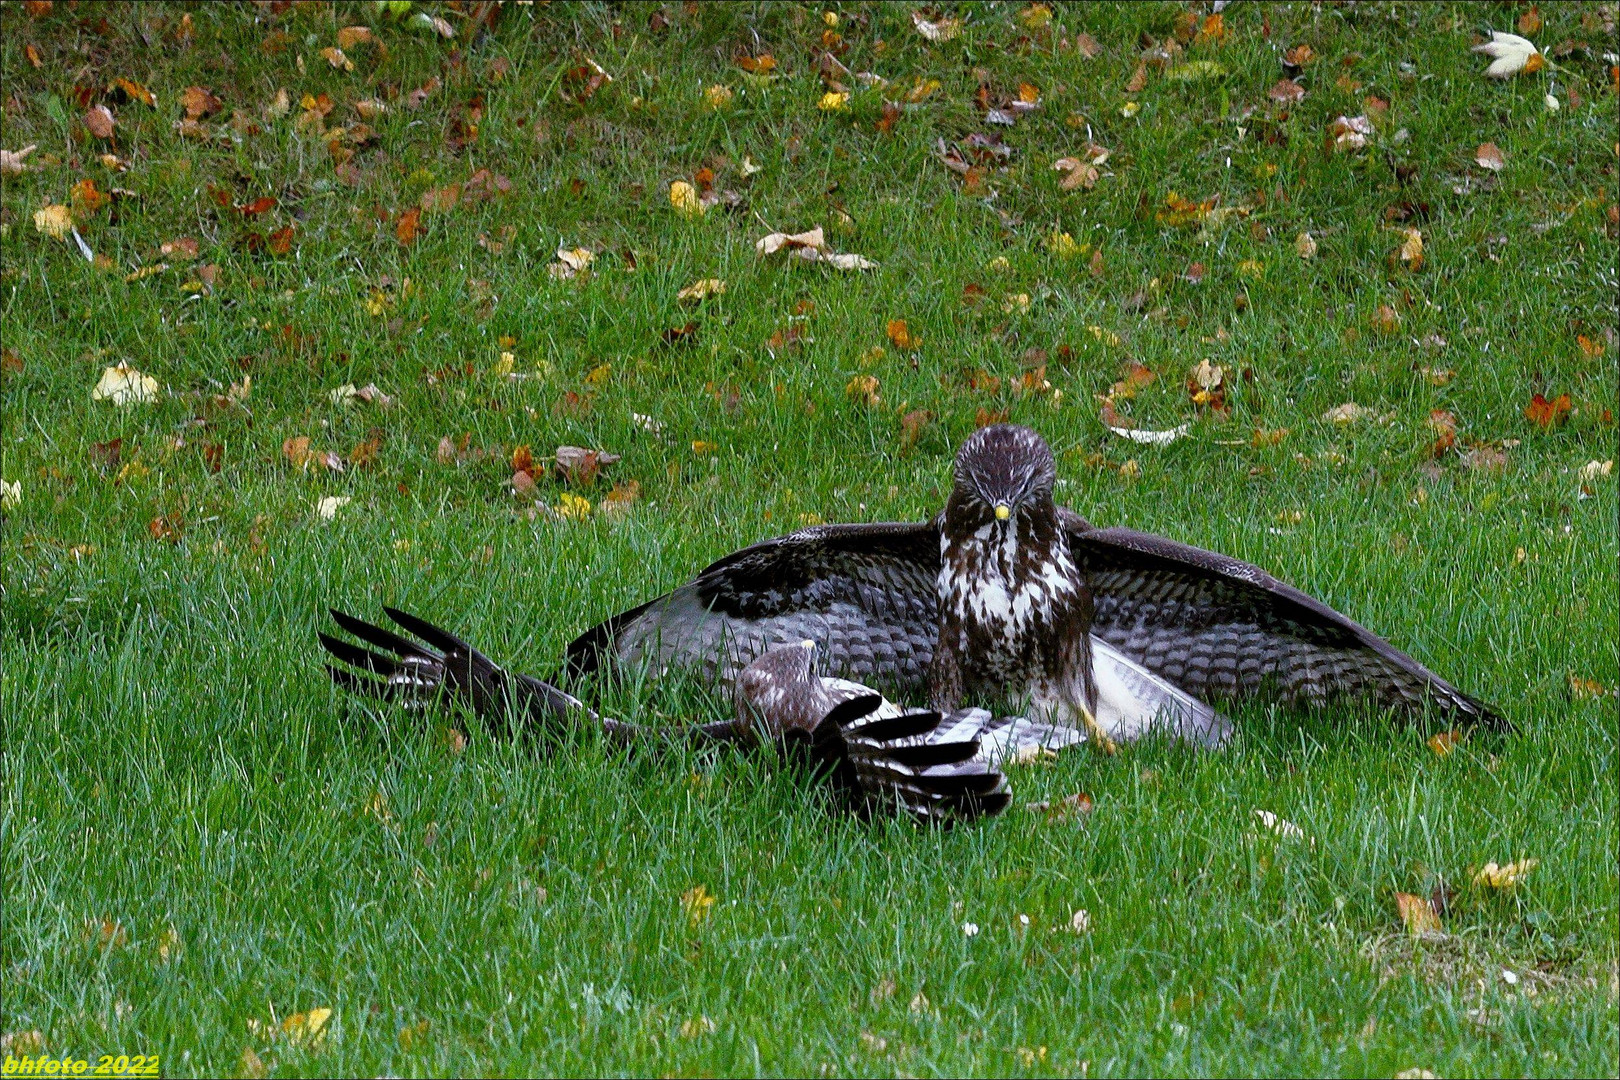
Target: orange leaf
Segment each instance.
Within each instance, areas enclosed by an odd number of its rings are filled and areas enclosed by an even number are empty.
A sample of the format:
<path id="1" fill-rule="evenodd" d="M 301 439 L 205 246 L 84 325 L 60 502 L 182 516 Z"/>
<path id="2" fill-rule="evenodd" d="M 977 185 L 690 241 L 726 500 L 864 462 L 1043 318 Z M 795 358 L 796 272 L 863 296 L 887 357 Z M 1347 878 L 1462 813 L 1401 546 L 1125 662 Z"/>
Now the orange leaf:
<path id="1" fill-rule="evenodd" d="M 1534 395 L 1530 404 L 1525 407 L 1524 414 L 1526 418 L 1545 430 L 1566 420 L 1571 410 L 1571 400 L 1568 394 L 1562 394 L 1550 401 L 1539 392 Z"/>
<path id="2" fill-rule="evenodd" d="M 1407 930 L 1415 936 L 1443 932 L 1443 927 L 1439 917 L 1429 899 L 1415 894 L 1396 892 L 1395 898 L 1399 915 Z"/>
<path id="3" fill-rule="evenodd" d="M 1455 729 L 1435 734 L 1426 740 L 1426 744 L 1437 757 L 1448 757 L 1467 736 L 1467 732 L 1462 729 Z"/>
<path id="4" fill-rule="evenodd" d="M 419 234 L 421 212 L 420 208 L 414 207 L 401 214 L 396 224 L 396 235 L 400 244 L 408 246 L 414 242 Z"/>
<path id="5" fill-rule="evenodd" d="M 288 225 L 271 233 L 267 239 L 267 250 L 274 255 L 284 255 L 290 253 L 294 232 L 293 226 Z"/>
<path id="6" fill-rule="evenodd" d="M 910 332 L 907 323 L 904 319 L 892 319 L 887 322 L 886 330 L 887 336 L 896 348 L 907 350 L 915 349 L 921 345 L 921 339 Z"/>

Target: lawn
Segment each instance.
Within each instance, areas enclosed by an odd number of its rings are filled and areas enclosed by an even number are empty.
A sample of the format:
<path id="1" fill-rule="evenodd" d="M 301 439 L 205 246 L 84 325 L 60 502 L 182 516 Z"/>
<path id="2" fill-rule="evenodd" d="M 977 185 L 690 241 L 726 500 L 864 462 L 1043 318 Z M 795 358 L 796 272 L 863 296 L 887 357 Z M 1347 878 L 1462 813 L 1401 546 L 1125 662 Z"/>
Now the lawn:
<path id="1" fill-rule="evenodd" d="M 165 1074 L 1263 1074 L 1614 1075 L 1620 1066 L 1617 780 L 1616 289 L 1615 4 L 1284 4 L 1186 5 L 416 4 L 106 5 L 57 1 L 0 7 L 1 147 L 27 154 L 0 204 L 5 506 L 0 614 L 4 872 L 0 1033 L 12 1055 L 157 1054 Z M 1109 759 L 1082 749 L 1016 769 L 1006 815 L 950 832 L 842 816 L 812 778 L 767 755 L 623 754 L 584 734 L 554 745 L 361 706 L 328 686 L 314 636 L 331 604 L 371 618 L 388 602 L 447 625 L 514 669 L 547 675 L 573 635 L 743 545 L 819 521 L 917 520 L 942 506 L 955 445 L 997 416 L 1037 427 L 1058 453 L 1059 498 L 1097 523 L 1130 525 L 1250 560 L 1349 614 L 1513 719 L 1514 733 L 1449 738 L 1442 720 L 1406 725 L 1358 708 L 1231 707 L 1241 734 L 1219 753 L 1145 741 Z M 728 706 L 692 687 L 590 687 L 617 716 L 672 724 L 720 718 Z M 1518 26 L 1547 53 L 1542 69 L 1495 81 L 1471 45 Z M 765 234 L 814 229 L 868 270 L 754 249 Z M 562 445 L 619 454 L 560 477 L 545 461 Z M 1160 446 L 1109 433 L 1113 426 L 1187 433 Z M 1480 871 L 1539 859 L 1514 885 Z M 1030 810 L 1084 792 L 1091 810 Z"/>

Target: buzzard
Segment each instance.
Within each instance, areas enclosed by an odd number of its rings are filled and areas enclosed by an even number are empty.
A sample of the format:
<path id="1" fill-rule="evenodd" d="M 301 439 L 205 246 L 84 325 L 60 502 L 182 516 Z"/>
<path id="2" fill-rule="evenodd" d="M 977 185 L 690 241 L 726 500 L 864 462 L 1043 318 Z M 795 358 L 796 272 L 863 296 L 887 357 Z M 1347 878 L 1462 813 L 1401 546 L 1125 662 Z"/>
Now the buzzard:
<path id="1" fill-rule="evenodd" d="M 695 666 L 721 682 L 732 682 L 753 659 L 775 647 L 811 640 L 834 675 L 877 687 L 899 700 L 922 700 L 947 713 L 966 700 L 1023 702 L 1038 719 L 1052 721 L 1058 744 L 1087 736 L 1105 747 L 1157 727 L 1195 742 L 1220 743 L 1231 729 L 1213 703 L 1270 694 L 1304 706 L 1360 696 L 1396 713 L 1416 714 L 1429 704 L 1463 722 L 1505 728 L 1505 719 L 1356 622 L 1249 563 L 1132 529 L 1096 527 L 1053 501 L 1053 460 L 1045 441 L 1028 428 L 995 424 L 969 437 L 956 458 L 952 492 L 944 511 L 927 522 L 817 526 L 746 548 L 712 564 L 689 583 L 589 629 L 568 646 L 565 678 L 636 667 Z"/>
<path id="2" fill-rule="evenodd" d="M 904 810 L 920 821 L 951 824 L 1002 811 L 1010 801 L 1010 790 L 996 763 L 1013 740 L 1030 738 L 1030 725 L 1021 719 L 994 723 L 981 710 L 966 710 L 947 718 L 934 711 L 905 711 L 862 684 L 818 675 L 815 644 L 807 641 L 768 650 L 740 672 L 734 686 L 736 714 L 734 720 L 691 726 L 673 735 L 694 745 L 770 742 L 827 778 L 849 808 L 862 813 Z M 415 709 L 441 705 L 447 698 L 468 708 L 496 732 L 520 729 L 543 731 L 589 723 L 620 745 L 666 740 L 667 733 L 601 716 L 578 699 L 542 680 L 506 671 L 456 636 L 412 614 L 385 607 L 389 619 L 413 636 L 407 637 L 333 609 L 330 613 L 339 627 L 372 649 L 321 632 L 317 637 L 327 652 L 345 666 L 326 665 L 335 683 L 356 693 Z"/>

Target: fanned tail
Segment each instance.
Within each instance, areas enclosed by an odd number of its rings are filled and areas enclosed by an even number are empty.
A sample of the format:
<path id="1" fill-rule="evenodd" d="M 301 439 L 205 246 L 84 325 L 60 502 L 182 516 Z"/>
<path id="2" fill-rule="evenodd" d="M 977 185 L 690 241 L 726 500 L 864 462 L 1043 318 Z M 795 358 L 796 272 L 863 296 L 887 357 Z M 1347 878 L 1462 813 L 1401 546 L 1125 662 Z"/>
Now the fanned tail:
<path id="1" fill-rule="evenodd" d="M 1004 776 L 983 756 L 977 733 L 957 732 L 939 738 L 946 721 L 938 712 L 924 711 L 885 716 L 884 700 L 876 694 L 847 701 L 832 709 L 815 733 L 817 751 L 834 759 L 835 775 L 866 807 L 877 809 L 899 807 L 922 821 L 953 824 L 999 813 L 1010 803 L 1011 794 Z"/>

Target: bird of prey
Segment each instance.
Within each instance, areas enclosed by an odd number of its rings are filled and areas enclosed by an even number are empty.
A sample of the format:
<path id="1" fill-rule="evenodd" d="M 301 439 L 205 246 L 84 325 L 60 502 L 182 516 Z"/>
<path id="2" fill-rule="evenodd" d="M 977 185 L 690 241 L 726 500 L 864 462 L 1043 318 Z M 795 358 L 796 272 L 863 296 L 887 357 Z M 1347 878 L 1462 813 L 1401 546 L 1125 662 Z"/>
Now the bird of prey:
<path id="1" fill-rule="evenodd" d="M 674 733 L 675 739 L 697 746 L 713 743 L 773 744 L 827 778 L 849 808 L 863 814 L 901 810 L 926 823 L 952 824 L 999 812 L 1011 801 L 1007 783 L 996 765 L 1012 738 L 1030 738 L 1030 724 L 1020 719 L 994 723 L 974 709 L 947 718 L 934 711 L 905 711 L 866 686 L 817 674 L 815 645 L 807 641 L 766 651 L 740 672 L 734 686 L 735 719 L 691 726 Z M 578 699 L 539 679 L 506 671 L 458 637 L 418 617 L 385 606 L 387 616 L 414 637 L 406 637 L 333 609 L 330 613 L 339 627 L 372 649 L 320 632 L 320 644 L 345 667 L 326 665 L 335 683 L 361 695 L 418 709 L 456 703 L 468 708 L 496 732 L 558 730 L 580 724 L 592 725 L 619 745 L 666 740 L 669 733 L 601 716 Z M 980 732 L 988 732 L 992 745 L 988 753 Z"/>
<path id="2" fill-rule="evenodd" d="M 1192 741 L 1219 744 L 1231 729 L 1214 704 L 1270 693 L 1288 702 L 1318 706 L 1339 698 L 1366 698 L 1391 711 L 1415 715 L 1430 705 L 1462 722 L 1505 728 L 1507 720 L 1356 622 L 1249 563 L 1128 528 L 1098 528 L 1053 501 L 1053 458 L 1043 439 L 1028 428 L 995 424 L 970 436 L 956 457 L 953 488 L 945 510 L 926 522 L 817 526 L 746 548 L 712 564 L 689 583 L 589 629 L 568 646 L 566 678 L 629 668 L 691 666 L 729 683 L 755 658 L 776 646 L 813 641 L 833 674 L 880 688 L 900 700 L 925 700 L 944 713 L 970 699 L 1021 702 L 1076 742 L 1082 733 L 1104 747 L 1158 727 Z"/>

